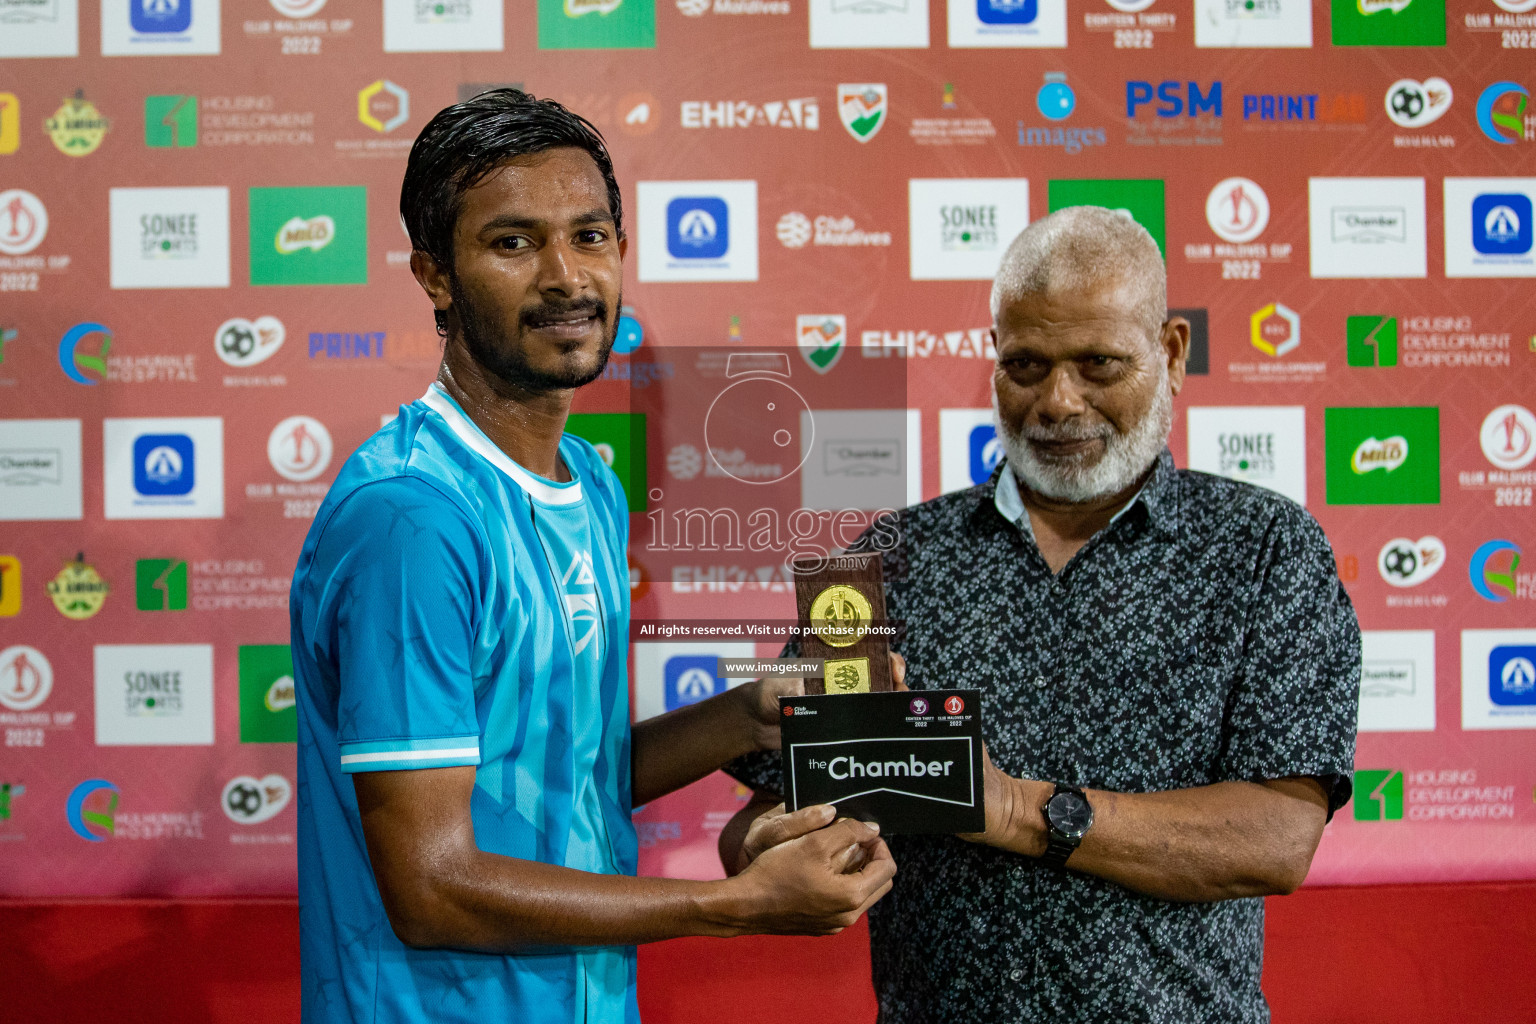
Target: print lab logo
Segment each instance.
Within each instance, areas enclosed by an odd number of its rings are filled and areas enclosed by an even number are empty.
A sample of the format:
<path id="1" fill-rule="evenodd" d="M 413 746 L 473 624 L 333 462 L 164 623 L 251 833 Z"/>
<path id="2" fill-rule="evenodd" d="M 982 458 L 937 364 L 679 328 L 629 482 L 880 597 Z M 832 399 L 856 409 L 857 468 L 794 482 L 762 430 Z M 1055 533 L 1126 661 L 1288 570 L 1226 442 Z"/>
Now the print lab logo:
<path id="1" fill-rule="evenodd" d="M 18 645 L 0 650 L 0 706 L 14 712 L 31 711 L 44 703 L 51 693 L 54 677 L 50 662 L 40 651 L 30 646 Z"/>
<path id="2" fill-rule="evenodd" d="M 49 222 L 46 207 L 33 193 L 19 189 L 0 191 L 0 255 L 24 255 L 36 249 L 46 237 Z"/>
<path id="3" fill-rule="evenodd" d="M 1406 588 L 1418 586 L 1435 575 L 1446 562 L 1446 547 L 1439 537 L 1427 536 L 1415 540 L 1408 538 L 1395 538 L 1384 545 L 1378 556 L 1377 564 L 1379 574 L 1389 585 L 1400 588 Z"/>
<path id="4" fill-rule="evenodd" d="M 1499 469 L 1509 471 L 1522 470 L 1536 459 L 1536 415 L 1522 405 L 1508 404 L 1497 407 L 1486 416 L 1480 428 L 1479 439 L 1481 448 L 1488 461 Z"/>
<path id="5" fill-rule="evenodd" d="M 1453 97 L 1452 87 L 1444 78 L 1431 77 L 1421 81 L 1410 79 L 1401 79 L 1390 85 L 1385 95 L 1385 107 L 1387 115 L 1399 127 L 1414 129 L 1424 127 L 1436 121 L 1450 108 Z"/>
<path id="6" fill-rule="evenodd" d="M 1536 139 L 1536 116 L 1528 116 L 1529 92 L 1523 85 L 1508 81 L 1500 81 L 1489 86 L 1480 94 L 1476 109 L 1476 120 L 1484 135 L 1494 142 L 1505 145 Z"/>
<path id="7" fill-rule="evenodd" d="M 1479 597 L 1494 603 L 1503 603 L 1511 599 L 1527 595 L 1522 593 L 1520 585 L 1523 581 L 1518 574 L 1521 558 L 1521 548 L 1513 542 L 1503 539 L 1494 539 L 1484 543 L 1477 548 L 1469 564 L 1469 576 L 1472 587 Z"/>
<path id="8" fill-rule="evenodd" d="M 119 788 L 113 782 L 103 779 L 88 779 L 75 786 L 66 801 L 66 819 L 73 832 L 82 839 L 92 842 L 101 842 L 115 833 L 115 817 L 119 802 Z"/>
<path id="9" fill-rule="evenodd" d="M 1259 237 L 1268 225 L 1270 210 L 1267 194 L 1258 184 L 1247 178 L 1233 177 L 1219 182 L 1208 195 L 1205 208 L 1206 218 L 1211 230 L 1224 241 L 1231 243 L 1248 243 Z"/>
<path id="10" fill-rule="evenodd" d="M 321 475 L 328 468 L 333 452 L 333 443 L 327 428 L 316 419 L 302 414 L 283 419 L 270 433 L 267 445 L 269 461 L 274 470 L 287 480 L 298 482 L 307 482 Z"/>

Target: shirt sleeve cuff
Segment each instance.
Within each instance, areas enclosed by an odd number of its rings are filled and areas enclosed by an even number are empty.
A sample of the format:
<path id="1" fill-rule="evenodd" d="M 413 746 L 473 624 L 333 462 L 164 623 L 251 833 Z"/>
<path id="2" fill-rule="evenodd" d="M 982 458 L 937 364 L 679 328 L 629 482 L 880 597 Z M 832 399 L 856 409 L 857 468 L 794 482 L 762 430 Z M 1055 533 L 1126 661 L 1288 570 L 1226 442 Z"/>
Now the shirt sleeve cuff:
<path id="1" fill-rule="evenodd" d="M 478 735 L 426 739 L 409 739 L 344 743 L 340 745 L 340 767 L 343 773 L 421 769 L 460 766 L 479 766 L 480 758 Z"/>

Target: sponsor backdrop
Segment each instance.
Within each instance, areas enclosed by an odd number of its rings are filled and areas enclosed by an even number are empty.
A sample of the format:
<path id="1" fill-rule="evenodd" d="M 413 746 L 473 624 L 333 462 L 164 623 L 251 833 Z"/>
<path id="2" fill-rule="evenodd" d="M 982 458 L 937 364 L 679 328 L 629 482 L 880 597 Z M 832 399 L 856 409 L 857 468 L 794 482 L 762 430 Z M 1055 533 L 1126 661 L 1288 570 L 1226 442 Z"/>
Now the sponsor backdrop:
<path id="1" fill-rule="evenodd" d="M 310 519 L 346 455 L 429 383 L 440 351 L 395 209 L 410 140 L 434 110 L 494 85 L 515 83 L 565 102 L 601 127 L 616 154 L 630 236 L 624 329 L 607 380 L 582 395 L 572 427 L 600 445 L 625 480 L 637 525 L 674 483 L 761 470 L 744 452 L 669 443 L 633 401 L 690 348 L 789 351 L 796 378 L 822 381 L 861 409 L 862 381 L 903 368 L 906 409 L 872 434 L 850 413 L 829 428 L 855 439 L 806 464 L 830 480 L 906 473 L 897 504 L 984 481 L 999 457 L 989 418 L 988 281 L 1010 236 L 1048 211 L 1083 202 L 1111 207 L 1147 226 L 1167 255 L 1170 303 L 1194 324 L 1194 354 L 1170 445 L 1180 464 L 1265 485 L 1307 506 L 1327 530 L 1365 632 L 1357 799 L 1327 829 L 1313 883 L 1528 878 L 1536 868 L 1536 571 L 1536 253 L 1533 249 L 1536 0 L 675 0 L 102 0 L 0 0 L 0 883 L 8 896 L 288 893 L 294 889 L 295 710 L 287 637 L 288 580 Z M 684 560 L 631 552 L 636 617 L 793 617 L 793 589 L 761 550 L 711 546 Z M 638 811 L 645 872 L 718 875 L 713 839 L 747 794 L 722 775 Z M 633 648 L 634 708 L 649 716 L 723 691 L 715 657 L 774 653 L 778 644 L 673 637 Z"/>

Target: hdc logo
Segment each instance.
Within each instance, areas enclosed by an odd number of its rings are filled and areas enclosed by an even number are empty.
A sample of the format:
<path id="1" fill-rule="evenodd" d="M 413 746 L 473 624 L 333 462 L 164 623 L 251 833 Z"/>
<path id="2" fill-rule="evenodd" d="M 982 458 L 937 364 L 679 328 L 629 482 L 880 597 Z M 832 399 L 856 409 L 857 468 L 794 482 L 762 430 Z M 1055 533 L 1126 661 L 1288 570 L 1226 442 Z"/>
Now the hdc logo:
<path id="1" fill-rule="evenodd" d="M 712 197 L 678 197 L 669 202 L 667 208 L 667 245 L 669 254 L 676 259 L 719 259 L 724 257 L 729 249 L 729 210 L 723 198 Z"/>
<path id="2" fill-rule="evenodd" d="M 184 434 L 144 434 L 135 439 L 133 445 L 134 487 L 139 494 L 147 496 L 177 496 L 189 494 L 195 485 L 195 448 L 192 439 Z"/>
<path id="3" fill-rule="evenodd" d="M 715 676 L 717 661 L 716 656 L 694 655 L 677 655 L 667 661 L 664 672 L 665 688 L 664 700 L 667 711 L 697 703 L 726 690 L 725 682 Z"/>
<path id="4" fill-rule="evenodd" d="M 1354 820 L 1359 821 L 1384 821 L 1401 820 L 1404 815 L 1404 774 L 1398 770 L 1358 770 L 1355 774 Z"/>

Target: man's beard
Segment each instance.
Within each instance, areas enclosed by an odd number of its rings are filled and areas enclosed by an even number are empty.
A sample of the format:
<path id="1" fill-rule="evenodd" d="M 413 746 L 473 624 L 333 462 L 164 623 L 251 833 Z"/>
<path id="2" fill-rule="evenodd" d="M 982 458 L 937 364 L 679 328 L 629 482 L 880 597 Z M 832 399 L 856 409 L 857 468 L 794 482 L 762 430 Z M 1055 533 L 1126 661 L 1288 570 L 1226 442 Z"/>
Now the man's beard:
<path id="1" fill-rule="evenodd" d="M 1017 433 L 1011 432 L 1001 420 L 994 388 L 993 416 L 998 438 L 1010 467 L 1025 487 L 1047 498 L 1072 503 L 1084 503 L 1128 490 L 1146 471 L 1164 448 L 1172 423 L 1172 401 L 1166 366 L 1161 365 L 1154 401 L 1140 421 L 1124 435 L 1106 421 L 1092 426 L 1069 421 L 1050 427 L 1025 426 Z M 1099 439 L 1104 443 L 1103 455 L 1090 466 L 1084 454 L 1058 458 L 1039 454 L 1030 441 L 1051 442 L 1084 440 Z"/>
<path id="2" fill-rule="evenodd" d="M 563 370 L 552 373 L 533 368 L 521 347 L 495 345 L 498 329 L 484 318 L 460 287 L 455 278 L 449 284 L 454 311 L 458 318 L 462 341 L 473 358 L 489 375 L 506 384 L 527 392 L 537 393 L 578 388 L 593 382 L 601 375 L 610 357 L 617 333 L 617 322 L 608 325 L 608 303 L 596 298 L 579 299 L 566 302 L 546 301 L 539 306 L 519 311 L 519 323 L 525 329 L 531 329 L 539 319 L 578 312 L 591 313 L 604 328 L 603 343 L 596 366 L 589 371 Z"/>

